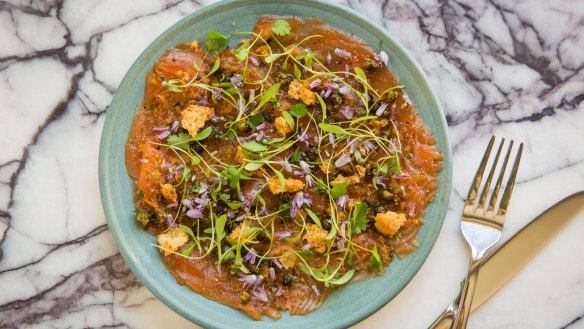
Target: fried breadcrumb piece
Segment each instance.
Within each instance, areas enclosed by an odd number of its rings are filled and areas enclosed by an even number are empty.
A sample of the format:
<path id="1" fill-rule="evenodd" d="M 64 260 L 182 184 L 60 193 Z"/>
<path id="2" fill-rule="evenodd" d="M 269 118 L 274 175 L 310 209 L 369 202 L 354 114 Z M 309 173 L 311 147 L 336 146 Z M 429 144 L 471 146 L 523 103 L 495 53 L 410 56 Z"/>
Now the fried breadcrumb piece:
<path id="1" fill-rule="evenodd" d="M 300 100 L 305 104 L 308 105 L 314 104 L 316 101 L 316 97 L 314 93 L 309 88 L 304 85 L 298 80 L 295 79 L 290 83 L 287 96 L 291 99 Z"/>
<path id="2" fill-rule="evenodd" d="M 360 178 L 359 175 L 356 174 L 351 176 L 346 177 L 340 174 L 330 183 L 333 185 L 333 186 L 340 183 L 344 183 L 346 182 L 349 184 L 348 185 L 361 183 L 360 182 Z"/>
<path id="3" fill-rule="evenodd" d="M 160 246 L 168 250 L 162 250 L 165 256 L 167 256 L 176 251 L 188 241 L 188 235 L 184 232 L 178 228 L 172 226 L 168 231 L 157 236 L 157 239 Z"/>
<path id="4" fill-rule="evenodd" d="M 303 181 L 296 179 L 285 179 L 283 189 L 282 188 L 282 183 L 279 177 L 273 177 L 268 180 L 268 186 L 272 194 L 279 194 L 285 192 L 294 192 L 299 191 L 304 189 L 305 185 Z"/>
<path id="5" fill-rule="evenodd" d="M 319 227 L 315 224 L 307 224 L 306 228 L 306 232 L 304 235 L 303 239 L 307 241 L 312 247 L 316 251 L 320 253 L 324 253 L 327 246 L 327 242 L 326 238 L 328 231 L 323 229 Z"/>
<path id="6" fill-rule="evenodd" d="M 211 117 L 215 114 L 215 110 L 210 107 L 195 105 L 189 105 L 186 109 L 182 111 L 182 115 L 181 126 L 187 130 L 192 137 L 196 136 L 199 131 Z"/>
<path id="7" fill-rule="evenodd" d="M 375 226 L 377 230 L 381 233 L 385 235 L 392 235 L 396 234 L 400 227 L 404 224 L 406 220 L 406 216 L 402 213 L 397 213 L 392 211 L 388 211 L 384 213 L 378 213 L 375 218 Z"/>
<path id="8" fill-rule="evenodd" d="M 292 131 L 291 127 L 290 126 L 283 117 L 277 117 L 274 122 L 276 129 L 280 135 L 285 136 Z"/>
<path id="9" fill-rule="evenodd" d="M 229 236 L 232 241 L 238 241 L 247 239 L 249 236 L 244 232 L 246 231 L 250 228 L 251 228 L 250 224 L 247 223 L 249 222 L 243 222 L 237 226 L 231 233 Z"/>
<path id="10" fill-rule="evenodd" d="M 173 203 L 177 202 L 177 194 L 176 189 L 171 185 L 173 184 L 161 184 L 160 189 L 161 193 L 166 200 Z"/>

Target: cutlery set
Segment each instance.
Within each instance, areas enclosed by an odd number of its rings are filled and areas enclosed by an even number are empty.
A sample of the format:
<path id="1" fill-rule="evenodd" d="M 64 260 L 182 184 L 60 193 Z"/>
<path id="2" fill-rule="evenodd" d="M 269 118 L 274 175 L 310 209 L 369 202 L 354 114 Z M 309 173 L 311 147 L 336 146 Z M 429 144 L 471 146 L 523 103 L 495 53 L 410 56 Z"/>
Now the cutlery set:
<path id="1" fill-rule="evenodd" d="M 488 145 L 470 188 L 464 208 L 461 223 L 461 231 L 471 250 L 471 258 L 467 276 L 461 284 L 461 290 L 459 295 L 435 321 L 430 327 L 431 329 L 466 328 L 469 314 L 495 293 L 518 272 L 566 225 L 584 209 L 584 190 L 562 200 L 534 219 L 499 248 L 484 258 L 485 254 L 500 238 L 519 166 L 523 147 L 522 142 L 516 151 L 510 173 L 505 172 L 512 153 L 514 142 L 510 140 L 503 162 L 498 169 L 505 140 L 501 140 L 493 160 L 489 161 L 496 140 L 494 135 Z M 483 176 L 490 163 L 490 168 L 487 178 L 483 182 Z M 497 171 L 498 177 L 491 191 L 491 184 Z M 502 186 L 505 176 L 508 176 L 506 185 Z M 504 188 L 502 196 L 498 194 Z"/>

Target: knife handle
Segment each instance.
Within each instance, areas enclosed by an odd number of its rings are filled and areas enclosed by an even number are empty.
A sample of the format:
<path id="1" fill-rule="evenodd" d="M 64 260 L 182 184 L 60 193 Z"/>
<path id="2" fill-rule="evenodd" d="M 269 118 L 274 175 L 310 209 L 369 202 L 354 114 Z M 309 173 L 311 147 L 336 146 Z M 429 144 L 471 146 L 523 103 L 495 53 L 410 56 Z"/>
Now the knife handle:
<path id="1" fill-rule="evenodd" d="M 454 323 L 452 328 L 457 329 L 464 329 L 466 328 L 472 304 L 472 301 L 475 290 L 479 272 L 480 266 L 480 260 L 471 259 L 467 280 L 464 281 L 458 305 L 458 312 L 454 319 Z"/>
<path id="2" fill-rule="evenodd" d="M 454 323 L 454 319 L 457 315 L 457 311 L 458 299 L 454 300 L 448 307 L 435 321 L 428 329 L 450 329 Z"/>

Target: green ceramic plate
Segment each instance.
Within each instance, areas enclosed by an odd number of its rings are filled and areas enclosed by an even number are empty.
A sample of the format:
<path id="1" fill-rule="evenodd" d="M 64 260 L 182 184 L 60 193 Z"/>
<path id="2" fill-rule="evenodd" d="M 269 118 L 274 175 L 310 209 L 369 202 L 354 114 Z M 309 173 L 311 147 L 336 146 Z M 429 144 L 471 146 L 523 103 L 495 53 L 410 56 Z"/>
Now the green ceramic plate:
<path id="1" fill-rule="evenodd" d="M 206 7 L 181 20 L 158 37 L 139 57 L 132 66 L 119 86 L 108 112 L 102 136 L 99 161 L 99 175 L 102 200 L 109 228 L 122 255 L 133 272 L 148 289 L 169 307 L 186 318 L 204 327 L 228 328 L 345 328 L 362 320 L 382 307 L 398 294 L 412 278 L 426 259 L 438 236 L 446 213 L 451 187 L 451 159 L 445 119 L 440 105 L 423 72 L 406 50 L 376 24 L 348 8 L 322 1 L 288 0 L 280 1 L 274 0 L 225 1 Z M 234 31 L 250 31 L 258 17 L 266 14 L 286 16 L 319 17 L 335 28 L 355 35 L 376 48 L 381 44 L 384 50 L 388 53 L 395 73 L 416 105 L 422 118 L 432 130 L 439 148 L 445 157 L 440 186 L 436 200 L 427 208 L 426 222 L 418 236 L 421 247 L 414 253 L 401 260 L 395 260 L 384 275 L 351 285 L 333 293 L 320 309 L 305 316 L 289 316 L 286 312 L 280 320 L 253 321 L 241 312 L 211 301 L 178 284 L 162 264 L 158 250 L 150 245 L 156 240 L 144 231 L 134 218 L 132 183 L 126 172 L 124 157 L 124 147 L 135 109 L 142 99 L 145 76 L 165 50 L 179 43 L 194 40 L 205 40 L 207 32 L 214 30 L 227 34 Z"/>

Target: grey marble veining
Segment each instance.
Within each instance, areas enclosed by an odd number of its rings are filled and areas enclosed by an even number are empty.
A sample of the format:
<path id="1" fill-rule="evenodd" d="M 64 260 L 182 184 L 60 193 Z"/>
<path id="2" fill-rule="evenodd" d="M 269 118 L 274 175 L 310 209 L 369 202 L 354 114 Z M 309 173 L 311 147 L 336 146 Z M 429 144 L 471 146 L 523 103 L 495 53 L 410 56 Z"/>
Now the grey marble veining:
<path id="1" fill-rule="evenodd" d="M 101 129 L 112 95 L 131 63 L 152 40 L 174 22 L 213 1 L 98 1 L 24 1 L 0 1 L 0 224 L 0 328 L 95 327 L 184 328 L 195 327 L 167 308 L 136 280 L 119 255 L 107 229 L 99 197 L 97 159 Z M 459 231 L 459 215 L 476 163 L 491 133 L 524 141 L 527 147 L 502 241 L 509 237 L 540 212 L 563 197 L 584 188 L 584 1 L 542 1 L 365 0 L 342 2 L 382 25 L 412 53 L 424 69 L 444 107 L 453 149 L 454 179 L 451 205 L 442 232 L 428 260 L 409 285 L 383 309 L 361 323 L 355 328 L 426 328 L 456 294 L 467 267 L 467 250 Z M 500 292 L 472 314 L 469 328 L 584 328 L 584 214 L 580 216 Z"/>

